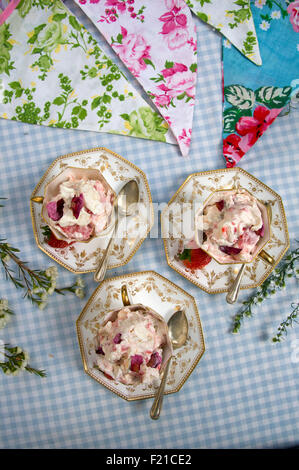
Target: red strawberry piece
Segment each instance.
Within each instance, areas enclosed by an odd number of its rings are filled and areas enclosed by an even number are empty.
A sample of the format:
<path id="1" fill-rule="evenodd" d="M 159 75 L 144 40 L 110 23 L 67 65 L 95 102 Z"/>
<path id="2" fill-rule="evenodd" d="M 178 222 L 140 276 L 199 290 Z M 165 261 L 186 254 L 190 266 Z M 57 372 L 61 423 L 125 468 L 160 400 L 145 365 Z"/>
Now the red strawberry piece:
<path id="1" fill-rule="evenodd" d="M 156 353 L 152 353 L 149 362 L 148 360 L 147 366 L 154 368 L 158 367 L 162 362 L 162 358 L 158 352 L 154 352 Z"/>
<path id="2" fill-rule="evenodd" d="M 131 371 L 138 373 L 139 373 L 140 369 L 140 366 L 143 362 L 143 357 L 141 355 L 135 354 L 135 355 L 131 357 L 131 365 L 130 367 Z"/>
<path id="3" fill-rule="evenodd" d="M 83 208 L 84 204 L 84 197 L 82 193 L 78 196 L 80 197 L 75 196 L 72 198 L 71 205 L 72 210 L 75 218 L 78 219 L 82 208 Z"/>
<path id="4" fill-rule="evenodd" d="M 262 226 L 259 230 L 255 231 L 255 233 L 261 237 L 265 236 L 264 235 L 264 230 L 265 232 L 264 225 L 263 223 Z"/>
<path id="5" fill-rule="evenodd" d="M 116 334 L 113 340 L 114 344 L 119 344 L 122 340 L 121 335 L 122 337 L 121 333 L 117 333 L 119 334 Z"/>
<path id="6" fill-rule="evenodd" d="M 230 246 L 219 246 L 219 249 L 223 252 L 229 255 L 235 255 L 239 254 L 242 250 L 242 248 L 238 248 Z"/>
<path id="7" fill-rule="evenodd" d="M 100 345 L 96 351 L 96 354 L 102 355 L 106 355 L 105 354 L 101 346 Z"/>
<path id="8" fill-rule="evenodd" d="M 114 378 L 110 376 L 110 375 L 105 372 L 102 373 L 106 376 L 105 377 L 111 380 L 114 380 Z"/>
<path id="9" fill-rule="evenodd" d="M 224 202 L 225 204 L 224 200 L 222 200 L 215 203 L 215 204 L 220 212 L 221 211 L 222 211 L 224 207 Z"/>
<path id="10" fill-rule="evenodd" d="M 182 260 L 184 264 L 187 268 L 192 269 L 201 269 L 203 268 L 210 262 L 212 258 L 205 252 L 201 249 L 197 249 L 192 249 L 188 251 L 190 251 L 189 256 Z M 184 250 L 184 252 L 188 250 Z"/>
<path id="11" fill-rule="evenodd" d="M 51 234 L 47 240 L 48 245 L 54 248 L 65 248 L 68 246 L 69 246 L 75 242 L 69 242 L 71 243 L 65 242 L 67 241 L 57 239 L 55 235 L 51 232 Z"/>
<path id="12" fill-rule="evenodd" d="M 52 220 L 57 221 L 61 219 L 63 215 L 64 201 L 63 199 L 59 199 L 61 200 L 49 202 L 46 206 L 48 214 L 48 215 Z"/>

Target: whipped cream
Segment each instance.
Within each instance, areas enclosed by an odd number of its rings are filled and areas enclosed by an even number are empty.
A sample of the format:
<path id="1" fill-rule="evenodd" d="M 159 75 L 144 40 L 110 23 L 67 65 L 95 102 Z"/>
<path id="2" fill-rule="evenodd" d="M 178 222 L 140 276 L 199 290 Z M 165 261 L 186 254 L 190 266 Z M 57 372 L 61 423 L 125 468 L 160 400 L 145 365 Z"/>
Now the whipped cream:
<path id="1" fill-rule="evenodd" d="M 97 365 L 99 369 L 119 382 L 126 384 L 145 383 L 152 383 L 159 379 L 159 373 L 161 366 L 163 350 L 163 346 L 166 342 L 165 330 L 163 328 L 160 320 L 149 313 L 140 306 L 132 307 L 125 307 L 118 311 L 115 321 L 108 321 L 104 326 L 99 329 L 96 340 Z"/>
<path id="2" fill-rule="evenodd" d="M 238 260 L 241 262 L 251 262 L 256 245 L 263 234 L 263 221 L 261 212 L 257 204 L 256 199 L 244 190 L 235 190 L 237 191 L 218 192 L 204 209 L 201 215 L 203 218 L 203 231 L 206 238 L 200 247 L 206 251 L 212 256 L 220 262 L 229 262 L 232 260 Z"/>
<path id="3" fill-rule="evenodd" d="M 111 191 L 106 189 L 102 183 L 98 180 L 75 179 L 69 176 L 69 179 L 60 184 L 57 196 L 47 203 L 47 207 L 48 215 L 57 230 L 70 239 L 83 240 L 88 240 L 93 234 L 98 235 L 109 225 L 113 206 L 113 195 Z"/>

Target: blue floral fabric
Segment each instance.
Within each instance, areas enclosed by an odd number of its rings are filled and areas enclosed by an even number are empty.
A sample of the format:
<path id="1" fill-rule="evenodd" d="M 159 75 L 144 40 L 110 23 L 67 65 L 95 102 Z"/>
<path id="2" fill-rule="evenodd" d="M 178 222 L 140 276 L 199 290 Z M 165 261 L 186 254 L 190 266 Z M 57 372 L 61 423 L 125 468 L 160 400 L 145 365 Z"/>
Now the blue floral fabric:
<path id="1" fill-rule="evenodd" d="M 283 117 L 292 112 L 298 106 L 299 76 L 299 1 L 271 0 L 257 0 L 251 2 L 251 6 L 258 37 L 263 64 L 259 67 L 244 58 L 227 40 L 223 40 L 224 109 L 223 114 L 223 153 L 228 167 L 234 166 L 257 141 L 278 116 Z"/>

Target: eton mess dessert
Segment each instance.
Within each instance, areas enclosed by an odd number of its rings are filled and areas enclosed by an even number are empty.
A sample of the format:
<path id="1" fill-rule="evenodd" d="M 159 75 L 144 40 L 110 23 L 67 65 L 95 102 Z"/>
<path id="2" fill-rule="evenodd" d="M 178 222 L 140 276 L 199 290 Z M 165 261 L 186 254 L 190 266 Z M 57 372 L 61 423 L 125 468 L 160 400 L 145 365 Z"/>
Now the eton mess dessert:
<path id="1" fill-rule="evenodd" d="M 46 204 L 46 209 L 48 216 L 51 220 L 51 225 L 64 236 L 72 240 L 79 241 L 89 240 L 94 235 L 98 235 L 106 229 L 110 222 L 113 206 L 114 195 L 110 190 L 105 188 L 101 181 L 89 179 L 76 179 L 71 176 L 59 185 L 58 194 Z"/>
<path id="2" fill-rule="evenodd" d="M 188 242 L 179 257 L 188 268 L 201 269 L 211 261 L 211 256 L 221 263 L 229 263 L 233 261 L 246 262 L 251 262 L 260 238 L 264 236 L 264 225 L 261 211 L 258 206 L 256 199 L 243 189 L 232 191 L 221 191 L 213 195 L 209 202 L 197 216 L 196 226 L 198 230 L 202 229 L 202 243 L 193 239 Z"/>
<path id="3" fill-rule="evenodd" d="M 162 360 L 163 348 L 167 341 L 166 335 L 167 330 L 162 321 L 147 309 L 141 305 L 124 307 L 120 310 L 103 326 L 99 329 L 96 339 L 96 352 L 97 356 L 96 365 L 108 378 L 113 379 L 124 384 L 153 383 L 159 380 L 159 376 Z"/>
<path id="4" fill-rule="evenodd" d="M 220 263 L 230 262 L 231 260 L 243 262 L 251 262 L 255 251 L 256 246 L 260 239 L 264 234 L 264 227 L 261 210 L 259 208 L 256 199 L 247 192 L 243 190 L 219 192 L 204 208 L 202 215 L 203 219 L 203 228 L 204 238 L 201 246 L 206 251 Z"/>

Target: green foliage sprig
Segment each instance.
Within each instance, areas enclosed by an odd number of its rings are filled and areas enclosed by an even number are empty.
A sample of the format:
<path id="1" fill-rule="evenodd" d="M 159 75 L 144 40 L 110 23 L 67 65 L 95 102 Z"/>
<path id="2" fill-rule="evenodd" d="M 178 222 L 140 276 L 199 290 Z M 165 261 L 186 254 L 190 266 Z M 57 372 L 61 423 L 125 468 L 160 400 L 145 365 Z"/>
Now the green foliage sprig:
<path id="1" fill-rule="evenodd" d="M 26 262 L 22 261 L 17 255 L 20 251 L 19 249 L 13 247 L 4 240 L 0 240 L 0 261 L 5 271 L 6 277 L 18 288 L 24 289 L 25 292 L 24 297 L 28 297 L 31 301 L 41 309 L 44 309 L 47 303 L 48 296 L 52 295 L 54 292 L 60 294 L 64 295 L 65 292 L 70 292 L 82 299 L 85 294 L 84 289 L 85 285 L 82 279 L 79 276 L 73 285 L 62 288 L 57 288 L 56 285 L 58 274 L 57 267 L 52 266 L 45 270 L 34 270 L 30 269 Z M 18 274 L 16 274 L 14 269 L 10 267 L 10 262 L 14 263 L 18 270 Z"/>
<path id="2" fill-rule="evenodd" d="M 13 311 L 9 309 L 7 299 L 0 299 L 0 329 L 4 328 L 9 321 L 10 321 L 11 317 L 14 313 Z"/>
<path id="3" fill-rule="evenodd" d="M 18 374 L 22 371 L 26 371 L 32 373 L 41 377 L 46 377 L 46 372 L 43 370 L 35 369 L 29 365 L 29 354 L 24 350 L 18 346 L 12 347 L 8 344 L 4 344 L 4 347 L 0 349 L 0 369 L 7 375 L 11 375 L 14 376 Z"/>
<path id="4" fill-rule="evenodd" d="M 17 346 L 12 348 L 8 343 L 2 345 L 0 341 L 0 370 L 7 375 L 16 375 L 22 371 L 26 370 L 27 371 L 35 374 L 41 377 L 47 376 L 44 370 L 39 370 L 34 368 L 29 365 L 29 354 L 21 348 Z M 0 329 L 5 327 L 7 323 L 10 319 L 14 312 L 9 308 L 7 299 L 0 299 Z"/>
<path id="5" fill-rule="evenodd" d="M 272 342 L 276 343 L 281 341 L 287 334 L 287 328 L 291 326 L 292 327 L 294 322 L 298 323 L 296 319 L 299 315 L 299 303 L 295 304 L 291 304 L 293 309 L 290 315 L 279 325 L 277 333 L 272 339 Z"/>
<path id="6" fill-rule="evenodd" d="M 235 333 L 239 332 L 243 321 L 247 317 L 251 317 L 253 314 L 253 308 L 263 302 L 268 297 L 275 294 L 277 290 L 284 289 L 286 285 L 286 279 L 292 277 L 299 278 L 299 269 L 295 268 L 299 258 L 299 248 L 296 248 L 287 254 L 279 265 L 273 272 L 264 282 L 248 299 L 243 302 L 243 307 L 239 313 L 234 318 L 232 332 Z"/>

